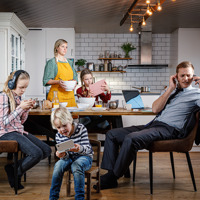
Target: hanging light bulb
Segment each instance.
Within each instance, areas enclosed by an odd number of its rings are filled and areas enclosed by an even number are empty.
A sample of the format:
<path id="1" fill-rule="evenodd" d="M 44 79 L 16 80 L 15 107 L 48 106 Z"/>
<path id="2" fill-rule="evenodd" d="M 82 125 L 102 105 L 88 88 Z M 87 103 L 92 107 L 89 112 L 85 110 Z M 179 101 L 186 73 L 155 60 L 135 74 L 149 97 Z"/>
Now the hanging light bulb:
<path id="1" fill-rule="evenodd" d="M 162 10 L 162 7 L 160 3 L 160 0 L 157 0 L 157 10 L 160 11 Z"/>
<path id="2" fill-rule="evenodd" d="M 153 14 L 151 9 L 150 7 L 148 15 L 149 14 L 151 16 Z"/>
<path id="3" fill-rule="evenodd" d="M 149 14 L 150 10 L 149 5 L 148 5 L 146 13 Z"/>
<path id="4" fill-rule="evenodd" d="M 146 4 L 150 4 L 150 0 L 146 0 Z"/>
<path id="5" fill-rule="evenodd" d="M 146 22 L 143 15 L 143 19 L 142 24 L 144 27 L 146 24 Z"/>
<path id="6" fill-rule="evenodd" d="M 129 30 L 131 32 L 133 32 L 134 28 L 133 29 L 133 24 L 131 23 Z"/>

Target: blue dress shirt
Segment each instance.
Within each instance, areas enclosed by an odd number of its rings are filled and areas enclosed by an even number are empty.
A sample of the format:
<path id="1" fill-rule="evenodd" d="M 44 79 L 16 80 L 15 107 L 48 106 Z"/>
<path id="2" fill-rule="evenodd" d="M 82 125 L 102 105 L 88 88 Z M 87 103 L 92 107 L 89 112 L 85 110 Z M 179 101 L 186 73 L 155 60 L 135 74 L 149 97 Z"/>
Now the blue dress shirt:
<path id="1" fill-rule="evenodd" d="M 192 111 L 195 107 L 200 107 L 200 90 L 199 88 L 195 88 L 191 86 L 187 87 L 189 88 L 183 88 L 183 91 L 181 91 L 171 100 L 169 104 L 167 104 L 165 108 L 162 112 L 155 120 L 156 121 L 160 121 L 165 123 L 173 127 L 177 130 L 181 130 L 186 122 Z"/>

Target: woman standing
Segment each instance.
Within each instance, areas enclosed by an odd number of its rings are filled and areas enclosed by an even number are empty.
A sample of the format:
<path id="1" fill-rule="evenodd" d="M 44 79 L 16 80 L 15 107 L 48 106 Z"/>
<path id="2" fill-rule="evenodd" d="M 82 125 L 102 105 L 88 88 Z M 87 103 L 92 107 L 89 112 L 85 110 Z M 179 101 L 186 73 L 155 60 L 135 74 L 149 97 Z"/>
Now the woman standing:
<path id="1" fill-rule="evenodd" d="M 21 184 L 21 177 L 27 170 L 31 168 L 35 165 L 41 160 L 47 157 L 51 154 L 51 150 L 49 146 L 31 134 L 25 131 L 23 125 L 27 118 L 29 110 L 33 107 L 34 101 L 30 99 L 31 100 L 21 100 L 21 96 L 23 95 L 27 88 L 29 83 L 30 78 L 28 73 L 23 70 L 19 70 L 12 73 L 8 78 L 4 85 L 3 90 L 0 94 L 0 140 L 15 140 L 19 143 L 19 148 L 24 154 L 25 152 L 26 157 L 18 161 L 19 168 L 18 166 L 18 189 L 22 189 L 24 188 Z M 14 169 L 13 164 L 7 164 L 5 168 L 8 178 L 10 186 L 14 188 Z"/>
<path id="2" fill-rule="evenodd" d="M 47 99 L 51 101 L 52 101 L 53 97 L 53 91 L 58 91 L 58 97 L 60 102 L 68 102 L 68 107 L 71 107 L 76 106 L 75 98 L 74 95 L 74 91 L 66 91 L 66 86 L 65 86 L 63 81 L 68 81 L 73 79 L 77 81 L 78 81 L 77 74 L 77 73 L 74 68 L 74 65 L 72 61 L 64 57 L 67 51 L 68 44 L 67 41 L 63 40 L 64 39 L 60 39 L 55 42 L 54 49 L 54 55 L 55 57 L 49 60 L 46 64 L 44 72 L 43 81 L 43 85 L 46 86 L 51 85 L 51 88 L 48 94 L 48 95 Z"/>

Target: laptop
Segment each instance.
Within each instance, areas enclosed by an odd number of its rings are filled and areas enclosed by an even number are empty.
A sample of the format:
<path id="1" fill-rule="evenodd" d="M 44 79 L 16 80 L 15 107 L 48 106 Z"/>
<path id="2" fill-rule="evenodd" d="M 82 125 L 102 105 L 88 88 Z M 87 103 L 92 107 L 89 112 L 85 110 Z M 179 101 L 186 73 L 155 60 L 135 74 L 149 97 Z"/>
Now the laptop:
<path id="1" fill-rule="evenodd" d="M 131 104 L 133 106 L 130 108 L 135 109 L 144 109 L 144 105 L 142 99 L 138 90 L 122 90 L 122 93 L 127 104 Z"/>

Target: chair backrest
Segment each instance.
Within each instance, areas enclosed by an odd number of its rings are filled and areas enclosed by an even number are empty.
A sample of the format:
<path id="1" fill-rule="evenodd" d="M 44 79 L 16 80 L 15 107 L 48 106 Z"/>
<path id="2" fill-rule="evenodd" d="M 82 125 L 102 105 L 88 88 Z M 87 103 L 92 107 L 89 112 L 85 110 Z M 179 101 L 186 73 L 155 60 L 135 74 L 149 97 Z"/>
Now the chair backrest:
<path id="1" fill-rule="evenodd" d="M 91 139 L 89 139 L 90 143 L 92 146 L 94 152 L 93 159 L 93 166 L 101 167 L 100 166 L 100 158 L 101 146 L 101 142 L 97 140 Z"/>
<path id="2" fill-rule="evenodd" d="M 196 115 L 196 122 L 193 128 L 187 136 L 187 137 L 180 139 L 167 140 L 155 141 L 149 146 L 148 150 L 152 151 L 153 152 L 186 152 L 190 151 L 193 146 L 193 145 L 196 135 L 198 127 L 199 119 L 199 112 L 197 112 Z"/>

